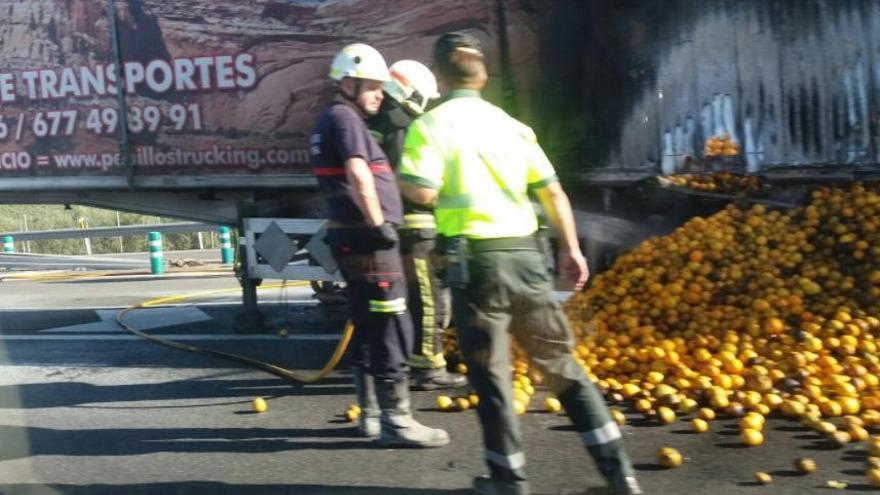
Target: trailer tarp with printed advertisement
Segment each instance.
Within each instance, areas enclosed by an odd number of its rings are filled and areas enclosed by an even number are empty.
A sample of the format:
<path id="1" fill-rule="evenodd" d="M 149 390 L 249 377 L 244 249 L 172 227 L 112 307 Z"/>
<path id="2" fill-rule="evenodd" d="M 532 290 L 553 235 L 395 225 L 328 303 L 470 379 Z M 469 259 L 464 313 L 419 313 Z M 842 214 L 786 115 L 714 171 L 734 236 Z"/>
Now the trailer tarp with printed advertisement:
<path id="1" fill-rule="evenodd" d="M 481 38 L 491 79 L 484 96 L 532 126 L 568 186 L 578 177 L 606 173 L 636 177 L 724 167 L 760 174 L 776 168 L 877 169 L 880 103 L 880 0 L 745 0 L 587 1 L 577 0 L 260 0 L 249 2 L 226 0 L 0 0 L 0 190 L 66 188 L 279 188 L 314 185 L 308 166 L 307 141 L 314 119 L 333 88 L 326 76 L 332 55 L 346 43 L 366 42 L 380 49 L 390 63 L 403 57 L 428 62 L 434 40 L 443 32 L 462 29 Z M 720 162 L 704 155 L 704 145 L 715 136 L 737 143 L 737 154 Z"/>
<path id="2" fill-rule="evenodd" d="M 484 40 L 494 66 L 497 60 L 497 2 L 405 2 L 309 0 L 243 2 L 227 0 L 165 2 L 156 0 L 0 0 L 0 188 L 43 181 L 52 187 L 95 188 L 124 186 L 175 187 L 280 187 L 311 184 L 307 144 L 314 119 L 333 88 L 326 75 L 334 53 L 347 43 L 366 42 L 381 50 L 390 63 L 405 57 L 427 62 L 436 35 L 450 29 L 469 30 Z"/>

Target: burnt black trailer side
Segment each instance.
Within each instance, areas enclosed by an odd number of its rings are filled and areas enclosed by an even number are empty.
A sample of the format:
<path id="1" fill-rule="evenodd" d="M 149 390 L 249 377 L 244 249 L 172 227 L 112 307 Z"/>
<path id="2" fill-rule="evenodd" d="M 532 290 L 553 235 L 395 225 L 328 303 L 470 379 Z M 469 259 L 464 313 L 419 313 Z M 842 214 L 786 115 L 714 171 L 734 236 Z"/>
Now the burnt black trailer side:
<path id="1" fill-rule="evenodd" d="M 703 147 L 709 138 L 726 134 L 739 145 L 740 157 L 728 166 L 745 172 L 771 175 L 791 169 L 824 169 L 841 173 L 876 172 L 878 164 L 878 116 L 880 94 L 880 0 L 664 0 L 627 0 L 616 2 L 555 1 L 540 18 L 540 52 L 537 58 L 541 79 L 522 113 L 537 129 L 565 175 L 575 178 L 620 179 L 711 168 L 711 163 L 704 160 Z"/>
<path id="2" fill-rule="evenodd" d="M 691 216 L 712 213 L 733 198 L 658 187 L 656 176 L 724 170 L 757 176 L 772 189 L 767 194 L 778 204 L 795 203 L 809 184 L 872 179 L 880 175 L 880 112 L 880 0 L 631 0 L 590 2 L 564 1 L 534 4 L 540 43 L 535 58 L 539 78 L 530 87 L 520 73 L 514 72 L 514 86 L 534 88 L 529 92 L 513 91 L 504 103 L 537 129 L 583 219 L 581 226 L 598 266 L 616 250 L 628 247 L 648 235 L 666 232 Z M 738 151 L 728 156 L 706 156 L 707 140 L 728 137 Z"/>

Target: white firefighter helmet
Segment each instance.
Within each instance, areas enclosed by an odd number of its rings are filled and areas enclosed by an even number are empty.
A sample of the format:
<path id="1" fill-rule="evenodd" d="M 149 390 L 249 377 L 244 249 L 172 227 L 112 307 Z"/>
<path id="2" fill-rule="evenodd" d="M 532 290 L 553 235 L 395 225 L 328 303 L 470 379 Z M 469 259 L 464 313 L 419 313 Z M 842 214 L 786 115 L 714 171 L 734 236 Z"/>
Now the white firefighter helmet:
<path id="1" fill-rule="evenodd" d="M 421 63 L 413 60 L 400 60 L 391 65 L 389 69 L 391 78 L 383 84 L 383 88 L 388 95 L 417 115 L 424 112 L 425 107 L 430 99 L 439 98 L 436 79 L 430 69 Z"/>
<path id="2" fill-rule="evenodd" d="M 345 46 L 335 56 L 332 62 L 329 77 L 337 82 L 346 77 L 374 80 L 386 82 L 390 79 L 388 67 L 382 55 L 374 48 L 368 45 L 360 43 L 356 43 Z"/>

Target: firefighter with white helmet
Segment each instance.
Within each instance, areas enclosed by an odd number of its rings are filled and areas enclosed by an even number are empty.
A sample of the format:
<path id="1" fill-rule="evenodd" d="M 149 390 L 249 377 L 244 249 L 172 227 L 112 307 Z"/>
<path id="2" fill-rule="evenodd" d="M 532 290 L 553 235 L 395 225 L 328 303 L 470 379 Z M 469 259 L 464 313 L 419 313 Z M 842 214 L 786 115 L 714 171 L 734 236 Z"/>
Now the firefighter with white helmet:
<path id="1" fill-rule="evenodd" d="M 382 55 L 374 48 L 368 45 L 360 43 L 354 43 L 346 46 L 335 55 L 331 65 L 329 77 L 337 82 L 346 77 L 363 80 L 388 81 L 390 77 L 389 69 Z"/>
<path id="2" fill-rule="evenodd" d="M 415 335 L 413 351 L 409 361 L 413 388 L 417 390 L 431 390 L 461 387 L 468 383 L 464 375 L 448 373 L 443 352 L 442 336 L 446 313 L 444 291 L 432 260 L 436 237 L 436 229 L 432 208 L 410 202 L 403 198 L 404 224 L 399 230 L 401 251 L 408 288 L 408 308 L 412 316 Z M 390 79 L 383 84 L 384 98 L 378 113 L 367 120 L 367 125 L 388 157 L 392 167 L 397 169 L 402 152 L 404 139 L 410 123 L 424 112 L 429 100 L 439 97 L 436 80 L 431 70 L 420 62 L 405 59 L 396 62 L 390 66 Z"/>
<path id="3" fill-rule="evenodd" d="M 391 79 L 383 84 L 383 88 L 386 94 L 390 96 L 406 108 L 414 115 L 422 115 L 429 100 L 439 98 L 436 79 L 430 69 L 420 62 L 405 59 L 396 62 L 390 66 L 389 70 Z"/>
<path id="4" fill-rule="evenodd" d="M 345 46 L 333 59 L 328 77 L 337 82 L 337 95 L 319 115 L 310 142 L 311 163 L 320 188 L 326 199 L 329 219 L 327 239 L 345 280 L 355 331 L 352 343 L 356 390 L 362 413 L 358 426 L 362 435 L 377 439 L 382 446 L 437 447 L 449 444 L 449 436 L 444 430 L 427 427 L 416 421 L 411 414 L 407 365 L 413 343 L 412 320 L 406 305 L 407 290 L 400 253 L 397 229 L 403 222 L 403 210 L 395 173 L 386 156 L 365 125 L 366 118 L 377 113 L 383 100 L 382 84 L 391 78 L 383 56 L 372 47 L 359 43 Z"/>

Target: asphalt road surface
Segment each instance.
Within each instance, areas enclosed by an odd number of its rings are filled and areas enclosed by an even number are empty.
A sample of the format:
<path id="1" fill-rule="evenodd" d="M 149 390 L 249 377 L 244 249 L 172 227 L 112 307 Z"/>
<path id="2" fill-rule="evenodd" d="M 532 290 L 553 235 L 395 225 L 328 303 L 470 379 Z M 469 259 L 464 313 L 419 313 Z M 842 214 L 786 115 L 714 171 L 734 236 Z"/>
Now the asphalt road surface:
<path id="1" fill-rule="evenodd" d="M 58 255 L 11 253 L 0 253 L 0 270 L 111 270 L 150 269 L 150 252 L 136 252 L 134 253 L 106 254 L 88 256 L 84 255 L 72 255 L 68 256 Z M 163 253 L 166 266 L 187 265 L 204 266 L 219 265 L 220 261 L 219 249 L 168 251 Z"/>
<path id="2" fill-rule="evenodd" d="M 261 300 L 275 329 L 288 328 L 288 339 L 275 334 L 235 334 L 231 322 L 237 307 L 236 281 L 228 274 L 171 273 L 165 276 L 130 275 L 97 279 L 43 280 L 8 280 L 0 282 L 0 494 L 176 495 L 359 494 L 467 494 L 472 476 L 484 473 L 478 423 L 474 412 L 442 413 L 434 408 L 436 393 L 414 393 L 417 418 L 450 431 L 453 443 L 445 448 L 424 451 L 379 449 L 357 435 L 341 415 L 354 398 L 349 375 L 344 368 L 316 385 L 301 386 L 234 363 L 163 347 L 129 334 L 114 322 L 119 309 L 164 295 L 216 291 L 169 308 L 129 312 L 125 321 L 153 334 L 207 348 L 236 352 L 294 369 L 319 368 L 336 346 L 340 328 L 338 315 L 327 315 L 301 285 L 261 292 Z M 709 434 L 690 434 L 687 421 L 659 427 L 631 413 L 623 436 L 647 494 L 744 494 L 827 493 L 826 480 L 849 481 L 846 492 L 870 490 L 863 479 L 864 450 L 857 446 L 832 451 L 813 434 L 787 421 L 769 420 L 764 446 L 742 448 L 733 420 L 713 421 Z M 538 494 L 573 493 L 603 483 L 563 415 L 537 412 L 544 395 L 541 391 L 522 421 L 533 490 Z M 686 458 L 682 468 L 661 470 L 653 454 L 663 445 L 678 448 Z M 811 476 L 799 476 L 792 469 L 792 459 L 802 456 L 814 458 L 820 468 Z M 774 484 L 759 487 L 752 476 L 758 469 L 772 473 Z M 267 413 L 251 413 L 251 400 L 259 395 L 269 400 Z"/>

